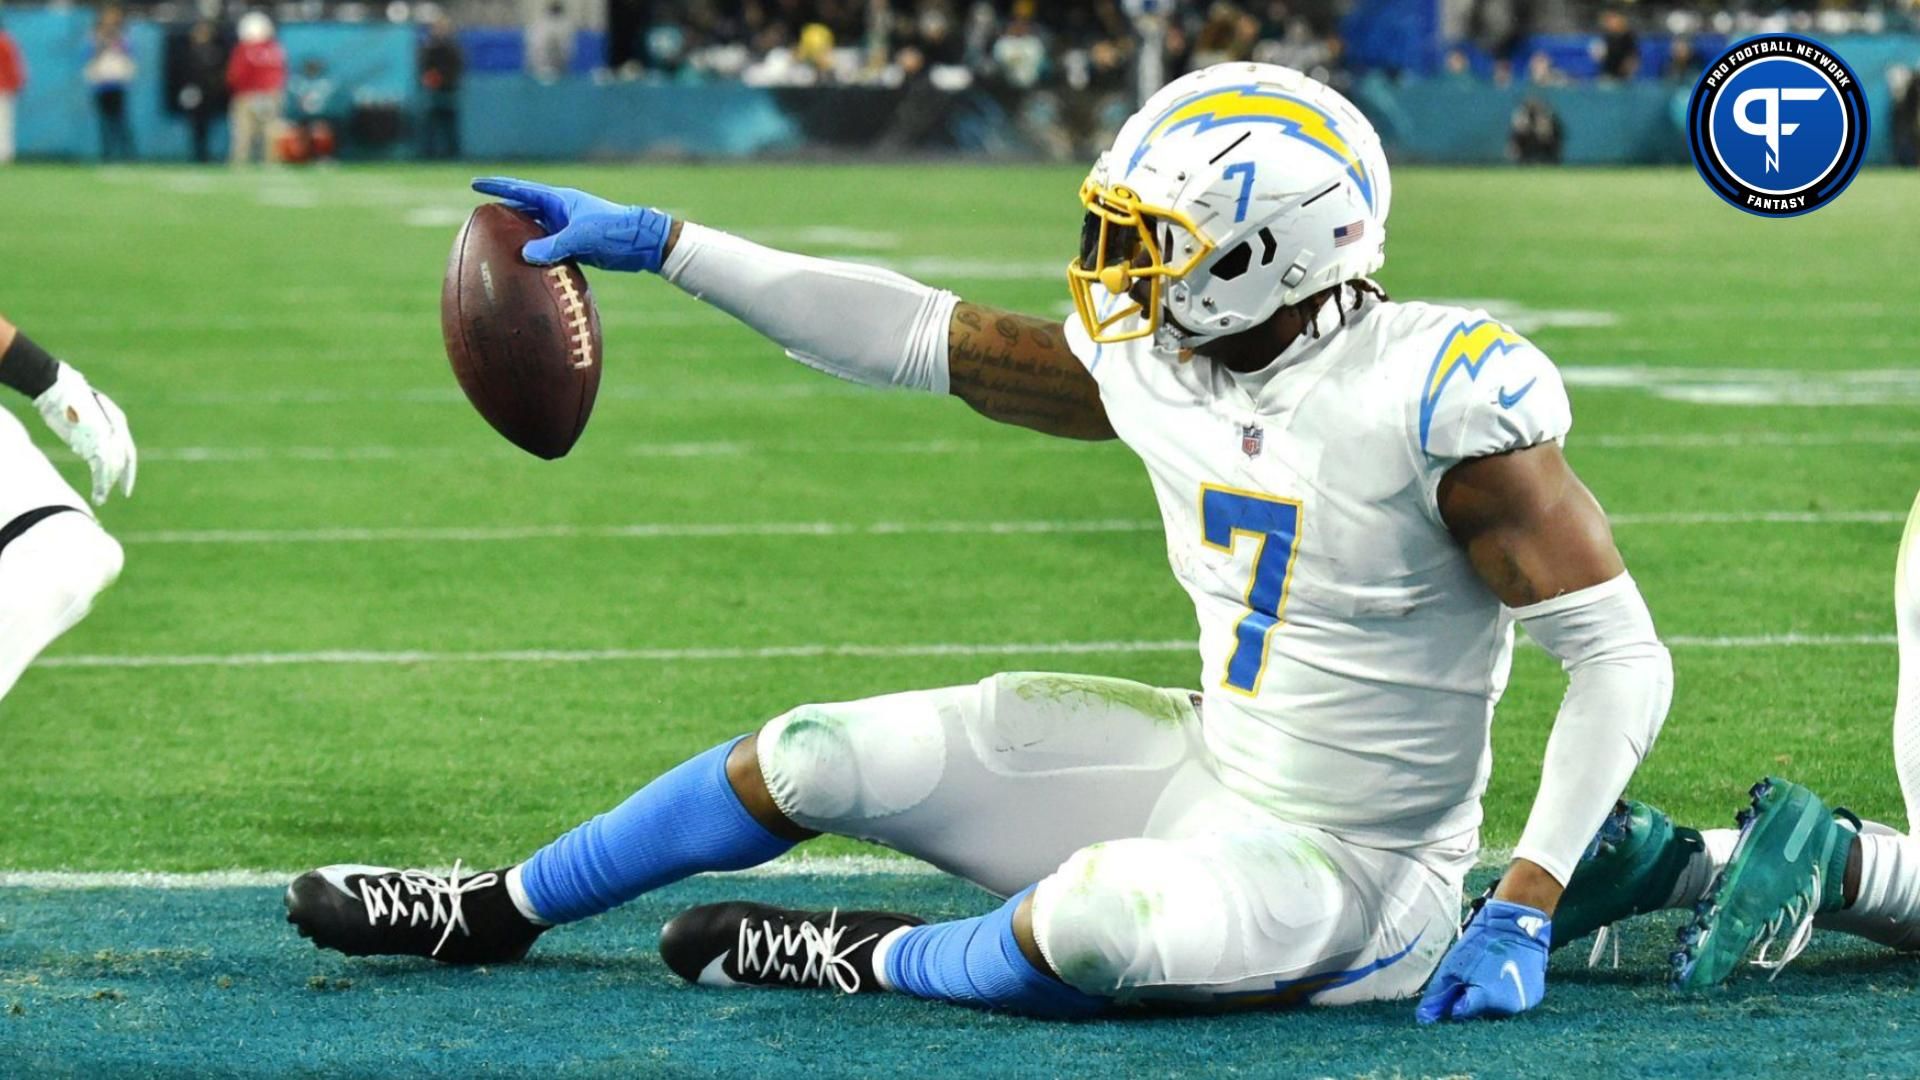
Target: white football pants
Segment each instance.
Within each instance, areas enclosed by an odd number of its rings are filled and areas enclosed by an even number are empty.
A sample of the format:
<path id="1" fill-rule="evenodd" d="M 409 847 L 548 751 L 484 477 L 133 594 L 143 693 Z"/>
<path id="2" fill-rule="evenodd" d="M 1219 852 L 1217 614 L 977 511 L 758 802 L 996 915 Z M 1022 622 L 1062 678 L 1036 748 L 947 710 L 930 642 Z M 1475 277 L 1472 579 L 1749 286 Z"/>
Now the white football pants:
<path id="1" fill-rule="evenodd" d="M 1005 897 L 1035 882 L 1034 936 L 1056 972 L 1072 986 L 1102 996 L 1264 1004 L 1307 1001 L 1330 1004 L 1414 996 L 1457 935 L 1461 883 L 1476 853 L 1470 838 L 1450 848 L 1387 851 L 1356 846 L 1318 829 L 1288 823 L 1225 788 L 1201 739 L 1202 720 L 1189 693 L 1085 675 L 1002 674 L 972 685 L 798 708 L 766 724 L 757 743 L 764 778 L 782 812 L 806 828 L 870 840 L 920 858 Z"/>
<path id="2" fill-rule="evenodd" d="M 94 598 L 118 577 L 124 558 L 120 547 L 86 511 L 87 501 L 66 483 L 11 414 L 0 409 L 0 529 L 27 512 L 47 507 L 75 508 L 40 520 L 0 549 L 0 699 L 4 699 L 28 664 L 52 641 L 81 620 L 90 609 Z"/>

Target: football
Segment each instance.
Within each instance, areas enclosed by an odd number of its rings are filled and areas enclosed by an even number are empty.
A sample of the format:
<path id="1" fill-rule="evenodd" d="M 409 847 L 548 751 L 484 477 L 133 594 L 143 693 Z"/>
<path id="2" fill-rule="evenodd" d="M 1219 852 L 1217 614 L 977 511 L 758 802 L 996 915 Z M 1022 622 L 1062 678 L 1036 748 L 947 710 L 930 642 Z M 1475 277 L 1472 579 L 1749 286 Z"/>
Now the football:
<path id="1" fill-rule="evenodd" d="M 542 235 L 542 230 L 525 215 L 500 204 L 484 204 L 473 211 L 456 238 L 447 264 L 442 293 L 442 327 L 447 357 L 468 400 L 498 433 L 525 451 L 549 460 L 564 456 L 574 446 L 589 419 L 600 382 L 603 345 L 599 317 L 584 273 L 572 260 L 550 267 L 533 266 L 521 258 L 522 245 Z"/>

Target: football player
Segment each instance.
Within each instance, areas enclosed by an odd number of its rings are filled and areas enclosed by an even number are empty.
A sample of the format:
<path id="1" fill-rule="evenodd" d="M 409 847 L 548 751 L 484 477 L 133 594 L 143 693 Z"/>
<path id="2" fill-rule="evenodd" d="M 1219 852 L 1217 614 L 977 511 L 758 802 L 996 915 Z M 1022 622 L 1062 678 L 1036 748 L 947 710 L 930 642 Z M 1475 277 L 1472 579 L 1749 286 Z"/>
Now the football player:
<path id="1" fill-rule="evenodd" d="M 1671 661 L 1598 504 L 1561 455 L 1571 410 L 1556 367 L 1526 339 L 1480 310 L 1390 301 L 1369 276 L 1383 265 L 1392 187 L 1377 135 L 1358 109 L 1331 88 L 1288 68 L 1238 62 L 1190 73 L 1160 90 L 1127 122 L 1080 189 L 1086 220 L 1068 275 L 1076 312 L 1065 324 L 977 305 L 881 269 L 792 255 L 645 208 L 510 179 L 476 181 L 552 234 L 526 245 L 526 259 L 651 272 L 746 322 L 807 366 L 865 384 L 955 395 L 989 418 L 1070 439 L 1122 439 L 1145 464 L 1163 518 L 1172 570 L 1196 606 L 1202 675 L 1198 692 L 1071 675 L 1007 673 L 970 685 L 799 707 L 684 763 L 513 867 L 471 876 L 342 864 L 306 873 L 289 887 L 289 919 L 319 944 L 353 954 L 416 954 L 458 963 L 513 961 L 548 927 L 584 918 L 692 873 L 755 866 L 822 832 L 866 839 L 918 857 L 1009 899 L 991 914 L 932 926 L 898 912 L 790 911 L 745 902 L 692 908 L 664 929 L 660 948 L 673 970 L 698 983 L 880 990 L 1040 1016 L 1085 1016 L 1126 1001 L 1329 1004 L 1419 996 L 1422 1021 L 1513 1015 L 1541 1001 L 1555 912 L 1565 884 L 1661 727 L 1671 697 Z M 1474 863 L 1490 761 L 1489 726 L 1508 676 L 1515 621 L 1568 672 L 1529 820 L 1495 894 L 1459 929 L 1461 882 Z"/>
<path id="2" fill-rule="evenodd" d="M 66 483 L 11 413 L 0 409 L 0 699 L 4 699 L 33 657 L 87 614 L 96 596 L 118 578 L 123 562 L 122 548 L 98 525 L 85 500 Z M 92 475 L 92 503 L 101 506 L 116 487 L 130 497 L 136 479 L 136 453 L 124 414 L 110 399 L 94 390 L 77 370 L 53 358 L 5 318 L 0 316 L 0 383 L 30 397 L 46 424 L 87 463 Z"/>
<path id="3" fill-rule="evenodd" d="M 1739 829 L 1677 829 L 1663 812 L 1639 802 L 1620 803 L 1577 868 L 1555 920 L 1555 947 L 1599 931 L 1589 960 L 1601 957 L 1611 925 L 1634 915 L 1665 908 L 1692 908 L 1670 957 L 1672 984 L 1681 990 L 1708 987 L 1723 980 L 1751 953 L 1755 964 L 1776 972 L 1800 954 L 1815 928 L 1839 930 L 1905 951 L 1920 950 L 1920 839 L 1834 807 L 1803 785 L 1766 777 L 1750 791 L 1751 804 L 1737 815 Z M 1898 550 L 1894 589 L 1899 668 L 1893 735 L 1895 766 L 1905 799 L 1909 829 L 1920 827 L 1920 499 L 1916 499 Z"/>

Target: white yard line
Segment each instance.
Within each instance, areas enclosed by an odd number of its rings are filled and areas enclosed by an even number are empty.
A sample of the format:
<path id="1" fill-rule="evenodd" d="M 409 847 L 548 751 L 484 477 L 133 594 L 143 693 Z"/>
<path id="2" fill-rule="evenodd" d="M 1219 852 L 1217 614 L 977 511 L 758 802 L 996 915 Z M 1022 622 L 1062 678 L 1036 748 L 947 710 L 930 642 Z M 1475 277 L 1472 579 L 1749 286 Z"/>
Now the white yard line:
<path id="1" fill-rule="evenodd" d="M 1671 648 L 1733 649 L 1738 650 L 1796 647 L 1891 647 L 1898 643 L 1894 634 L 1846 634 L 1834 635 L 1786 633 L 1779 634 L 1736 636 L 1696 636 L 1682 635 L 1662 638 L 1663 642 Z"/>
<path id="2" fill-rule="evenodd" d="M 86 889 L 201 890 L 236 888 L 283 887 L 301 871 L 234 869 L 199 872 L 0 870 L 0 888 L 59 890 Z M 752 879 L 810 877 L 846 879 L 882 876 L 925 877 L 944 876 L 944 872 L 921 861 L 903 856 L 866 855 L 810 856 L 801 853 L 742 871 L 716 873 L 704 876 Z M 1479 855 L 1479 866 L 1501 867 L 1511 860 L 1511 848 L 1484 848 Z M 451 867 L 435 867 L 430 871 L 445 876 Z"/>
<path id="3" fill-rule="evenodd" d="M 1007 643 L 939 643 L 879 645 L 814 643 L 763 647 L 547 649 L 450 651 L 353 649 L 247 653 L 70 655 L 41 658 L 34 666 L 45 668 L 239 668 L 302 665 L 390 665 L 539 663 L 568 664 L 653 662 L 663 663 L 831 658 L 864 658 L 1050 656 L 1187 653 L 1197 648 L 1191 639 Z M 1892 634 L 1852 634 L 1832 635 L 1787 633 L 1738 636 L 1673 636 L 1663 639 L 1669 647 L 1741 650 L 1812 647 L 1888 647 L 1896 643 Z"/>
<path id="4" fill-rule="evenodd" d="M 358 391 L 313 387 L 291 387 L 263 390 L 193 390 L 145 395 L 138 400 L 143 407 L 161 405 L 222 406 L 278 405 L 312 406 L 350 404 L 464 404 L 466 399 L 457 386 Z M 650 387 L 630 385 L 603 386 L 597 396 L 598 401 L 618 400 L 648 402 L 804 400 L 818 398 L 859 396 L 877 391 L 834 379 L 792 384 L 717 384 Z"/>
<path id="5" fill-rule="evenodd" d="M 933 440 L 831 444 L 814 442 L 779 443 L 724 440 L 638 443 L 596 449 L 600 452 L 636 457 L 690 458 L 711 457 L 730 458 L 753 455 L 783 458 L 798 454 L 875 456 L 896 455 L 959 455 L 997 453 L 1073 453 L 1100 452 L 1099 444 L 1069 440 L 1036 440 L 1016 438 L 999 440 Z M 334 463 L 428 459 L 484 459 L 519 460 L 522 454 L 504 443 L 483 442 L 462 446 L 428 446 L 366 445 L 352 446 L 140 447 L 140 461 L 193 464 L 244 463 L 295 461 Z M 65 454 L 65 449 L 43 444 L 42 451 L 51 455 Z"/>
<path id="6" fill-rule="evenodd" d="M 1864 445 L 1920 445 L 1920 431 L 1781 432 L 1777 431 L 1749 431 L 1745 432 L 1684 432 L 1582 435 L 1577 432 L 1570 438 L 1570 446 L 1577 451 L 1592 448 L 1617 449 L 1705 449 L 1763 447 L 1822 447 Z"/>
<path id="7" fill-rule="evenodd" d="M 1739 512 L 1610 513 L 1609 520 L 1615 526 L 1682 526 L 1769 524 L 1799 524 L 1803 525 L 1904 523 L 1907 512 L 1889 511 L 1745 511 Z"/>
<path id="8" fill-rule="evenodd" d="M 973 258 L 933 255 L 876 256 L 870 253 L 826 252 L 823 257 L 882 267 L 910 277 L 927 279 L 996 280 L 1026 280 L 1051 281 L 1065 278 L 1066 261 L 1051 259 L 1032 259 L 1020 260 Z"/>
<path id="9" fill-rule="evenodd" d="M 416 542 L 449 543 L 593 538 L 606 539 L 665 539 L 688 538 L 890 536 L 911 535 L 1011 535 L 1151 532 L 1161 528 L 1157 520 L 1089 520 L 951 521 L 854 523 L 846 522 L 649 523 L 596 526 L 551 525 L 546 526 L 345 528 L 270 530 L 162 530 L 115 532 L 117 538 L 128 544 L 243 544 Z"/>
<path id="10" fill-rule="evenodd" d="M 120 542 L 137 545 L 221 545 L 389 543 L 474 543 L 566 539 L 619 539 L 642 540 L 696 538 L 966 535 L 1007 535 L 1151 533 L 1162 529 L 1162 522 L 1149 519 L 1043 519 L 1003 521 L 831 522 L 645 523 L 586 525 L 342 527 L 298 529 L 134 530 L 115 533 Z M 1903 524 L 1906 511 L 1769 511 L 1625 513 L 1611 515 L 1613 525 L 1690 527 L 1765 524 L 1796 525 L 1864 524 Z"/>
<path id="11" fill-rule="evenodd" d="M 1011 438 L 844 442 L 723 440 L 646 442 L 597 446 L 594 451 L 636 457 L 677 458 L 816 455 L 884 456 L 892 454 L 929 455 L 966 455 L 996 453 L 1097 453 L 1109 448 L 1094 443 L 1053 439 Z M 188 464 L 287 461 L 338 463 L 419 459 L 517 459 L 520 453 L 503 443 L 477 442 L 458 446 L 355 445 L 351 446 L 230 446 L 140 447 L 142 461 Z M 1702 450 L 1787 447 L 1892 446 L 1920 445 L 1920 431 L 1864 431 L 1808 432 L 1750 431 L 1575 435 L 1571 443 L 1576 451 L 1599 449 L 1687 449 Z M 40 448 L 53 456 L 65 453 L 63 448 L 47 444 Z"/>
<path id="12" fill-rule="evenodd" d="M 1644 393 L 1678 401 L 1711 405 L 1764 405 L 1833 406 L 1920 403 L 1920 372 L 1901 367 L 1831 370 L 1790 368 L 1728 369 L 1675 365 L 1567 365 L 1558 368 L 1569 387 Z M 336 387 L 284 387 L 225 391 L 187 390 L 145 396 L 135 404 L 244 405 L 313 405 L 383 403 L 452 403 L 464 400 L 459 388 L 444 382 L 436 385 L 384 390 L 347 390 Z M 772 383 L 753 382 L 638 385 L 623 381 L 601 387 L 599 400 L 668 401 L 748 401 L 872 395 L 871 389 L 833 379 Z M 669 312 L 659 315 L 618 313 L 609 320 L 641 327 L 705 325 L 712 320 L 705 313 Z M 676 344 L 672 350 L 679 356 L 734 356 L 743 350 L 734 344 Z"/>
<path id="13" fill-rule="evenodd" d="M 937 439 L 916 441 L 823 443 L 819 442 L 776 443 L 735 440 L 635 443 L 607 448 L 609 452 L 635 457 L 683 458 L 760 456 L 785 457 L 797 454 L 879 456 L 894 454 L 929 455 L 965 455 L 995 453 L 1100 453 L 1100 444 L 1063 440 L 1006 439 L 1002 440 Z M 505 445 L 473 444 L 461 446 L 429 446 L 363 445 L 355 446 L 141 447 L 142 461 L 193 464 L 286 461 L 337 463 L 423 459 L 517 458 L 518 454 Z M 1772 432 L 1608 434 L 1575 437 L 1575 451 L 1594 449 L 1733 449 L 1756 447 L 1920 446 L 1920 430 L 1818 433 Z M 60 455 L 62 448 L 42 446 L 42 451 Z"/>
<path id="14" fill-rule="evenodd" d="M 76 655 L 42 658 L 35 666 L 61 668 L 254 667 L 296 665 L 391 665 L 491 663 L 561 663 L 742 661 L 838 657 L 877 658 L 1135 654 L 1191 651 L 1195 644 L 1187 640 L 1003 643 L 942 643 L 875 645 L 818 643 L 766 647 L 555 649 L 456 651 L 410 650 L 323 650 L 279 653 L 106 655 Z"/>
<path id="15" fill-rule="evenodd" d="M 1920 373 L 1904 367 L 1830 370 L 1790 368 L 1715 368 L 1663 365 L 1569 365 L 1558 368 L 1568 386 L 1644 393 L 1672 401 L 1711 406 L 1773 406 L 1838 407 L 1920 404 Z"/>
<path id="16" fill-rule="evenodd" d="M 198 872 L 103 871 L 85 872 L 19 870 L 0 870 L 0 888 L 61 889 L 129 888 L 148 890 L 193 890 L 284 886 L 301 872 L 290 870 L 230 869 Z M 940 875 L 940 870 L 911 858 L 870 855 L 802 856 L 778 859 L 762 866 L 714 876 L 754 878 L 784 878 L 810 876 L 841 878 L 884 875 L 921 877 Z M 431 871 L 445 876 L 451 867 L 437 867 Z"/>
<path id="17" fill-rule="evenodd" d="M 1536 308 L 1511 298 L 1436 298 L 1426 302 L 1436 304 L 1483 310 L 1523 333 L 1531 333 L 1543 328 L 1611 328 L 1623 321 L 1617 313 L 1602 310 L 1559 308 Z"/>
<path id="18" fill-rule="evenodd" d="M 1657 386 L 1736 386 L 1769 385 L 1789 387 L 1812 383 L 1835 386 L 1920 388 L 1920 373 L 1908 367 L 1880 367 L 1841 369 L 1788 367 L 1752 367 L 1742 368 L 1663 364 L 1559 364 L 1558 369 L 1567 385 L 1581 387 L 1642 389 Z"/>

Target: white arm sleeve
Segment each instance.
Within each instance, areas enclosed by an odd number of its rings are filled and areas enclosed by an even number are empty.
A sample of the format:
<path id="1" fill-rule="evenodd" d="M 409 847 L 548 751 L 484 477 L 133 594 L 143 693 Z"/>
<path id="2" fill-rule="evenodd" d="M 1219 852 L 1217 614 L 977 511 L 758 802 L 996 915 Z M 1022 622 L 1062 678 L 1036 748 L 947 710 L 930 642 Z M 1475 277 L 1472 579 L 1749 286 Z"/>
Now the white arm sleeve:
<path id="1" fill-rule="evenodd" d="M 1672 668 L 1669 653 L 1659 640 L 1649 610 L 1629 573 L 1605 582 L 1513 612 L 1532 639 L 1561 661 L 1570 681 L 1548 742 L 1538 794 L 1514 856 L 1536 863 L 1563 885 L 1660 730 L 1672 697 Z"/>
<path id="2" fill-rule="evenodd" d="M 782 346 L 790 357 L 818 370 L 865 385 L 948 392 L 948 326 L 959 299 L 953 293 L 932 288 L 885 269 L 793 254 L 764 247 L 720 231 L 686 222 L 661 274 L 687 292 L 718 307 Z"/>

